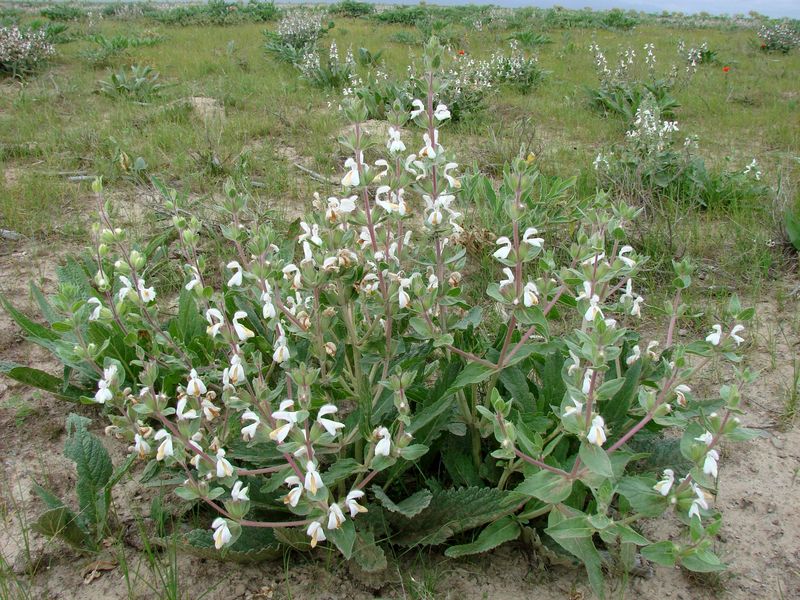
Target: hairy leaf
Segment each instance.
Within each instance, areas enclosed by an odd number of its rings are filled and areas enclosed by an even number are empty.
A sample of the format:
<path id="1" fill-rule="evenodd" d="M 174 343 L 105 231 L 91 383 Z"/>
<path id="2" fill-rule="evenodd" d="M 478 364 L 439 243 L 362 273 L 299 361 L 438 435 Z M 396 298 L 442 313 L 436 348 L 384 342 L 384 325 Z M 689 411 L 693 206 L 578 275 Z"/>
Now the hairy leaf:
<path id="1" fill-rule="evenodd" d="M 452 546 L 445 551 L 445 555 L 452 558 L 457 558 L 461 556 L 485 552 L 507 542 L 518 538 L 521 532 L 521 528 L 518 522 L 512 516 L 506 516 L 491 524 L 485 528 L 474 542 L 456 546 Z"/>

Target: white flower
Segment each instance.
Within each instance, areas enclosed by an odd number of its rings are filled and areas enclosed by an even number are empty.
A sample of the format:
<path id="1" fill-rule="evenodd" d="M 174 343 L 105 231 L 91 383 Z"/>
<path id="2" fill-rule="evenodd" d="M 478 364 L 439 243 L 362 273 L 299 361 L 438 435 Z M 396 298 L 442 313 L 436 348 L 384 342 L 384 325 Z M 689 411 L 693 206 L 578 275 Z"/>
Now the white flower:
<path id="1" fill-rule="evenodd" d="M 201 404 L 201 408 L 204 415 L 208 421 L 212 421 L 220 415 L 220 409 L 207 397 L 202 400 Z"/>
<path id="2" fill-rule="evenodd" d="M 302 284 L 301 274 L 299 268 L 295 264 L 291 263 L 282 268 L 282 272 L 286 280 L 292 279 L 292 289 L 296 290 L 300 288 Z"/>
<path id="3" fill-rule="evenodd" d="M 527 244 L 533 247 L 541 248 L 544 242 L 543 238 L 533 237 L 538 234 L 538 230 L 532 227 L 528 227 L 523 234 L 522 242 Z"/>
<path id="4" fill-rule="evenodd" d="M 249 491 L 249 486 L 242 488 L 242 481 L 237 481 L 234 485 L 231 491 L 231 496 L 233 501 L 240 502 L 249 501 L 248 493 Z"/>
<path id="5" fill-rule="evenodd" d="M 507 259 L 512 249 L 512 243 L 510 239 L 506 236 L 502 236 L 496 240 L 496 244 L 501 247 L 496 250 L 493 254 L 494 257 L 498 259 L 503 260 Z"/>
<path id="6" fill-rule="evenodd" d="M 291 355 L 284 336 L 280 336 L 277 341 L 275 349 L 273 355 L 273 361 L 280 364 L 285 362 L 290 359 Z"/>
<path id="7" fill-rule="evenodd" d="M 324 531 L 320 523 L 314 520 L 309 526 L 307 530 L 307 534 L 311 539 L 310 545 L 313 549 L 320 542 L 327 540 Z"/>
<path id="8" fill-rule="evenodd" d="M 226 265 L 227 269 L 234 271 L 234 275 L 228 280 L 227 285 L 229 287 L 241 287 L 243 280 L 243 270 L 240 264 L 236 261 L 231 261 Z"/>
<path id="9" fill-rule="evenodd" d="M 722 333 L 722 328 L 720 324 L 716 324 L 712 327 L 713 331 L 704 339 L 708 342 L 715 346 L 719 345 L 721 341 Z"/>
<path id="10" fill-rule="evenodd" d="M 261 296 L 261 300 L 263 304 L 262 315 L 265 320 L 275 318 L 277 314 L 275 307 L 272 301 L 271 294 L 271 290 L 265 290 Z"/>
<path id="11" fill-rule="evenodd" d="M 351 157 L 345 161 L 345 166 L 348 170 L 341 182 L 343 186 L 348 187 L 358 186 L 360 182 L 360 178 L 358 170 L 358 163 Z"/>
<path id="12" fill-rule="evenodd" d="M 251 338 L 255 335 L 253 331 L 238 322 L 239 319 L 247 318 L 247 313 L 244 311 L 237 311 L 234 315 L 232 322 L 235 332 L 241 342 L 243 342 Z"/>
<path id="13" fill-rule="evenodd" d="M 143 278 L 139 278 L 137 288 L 138 286 L 139 295 L 142 301 L 147 304 L 155 300 L 156 296 L 156 293 L 153 287 L 146 288 L 145 283 Z"/>
<path id="14" fill-rule="evenodd" d="M 718 468 L 719 454 L 716 449 L 712 449 L 707 452 L 704 462 L 703 469 L 703 473 L 710 475 L 715 479 L 718 475 Z"/>
<path id="15" fill-rule="evenodd" d="M 187 394 L 193 396 L 199 396 L 204 394 L 207 392 L 207 388 L 201 379 L 199 378 L 196 370 L 193 368 L 190 372 L 189 381 L 186 390 Z"/>
<path id="16" fill-rule="evenodd" d="M 686 407 L 687 403 L 685 394 L 692 392 L 689 386 L 685 384 L 681 384 L 675 387 L 675 391 L 677 398 L 677 404 L 682 407 Z"/>
<path id="17" fill-rule="evenodd" d="M 229 543 L 232 538 L 232 535 L 228 527 L 227 521 L 223 517 L 218 517 L 213 521 L 212 526 L 214 530 L 213 537 L 216 549 L 219 550 Z"/>
<path id="18" fill-rule="evenodd" d="M 303 231 L 303 233 L 299 235 L 298 242 L 302 242 L 308 240 L 317 246 L 323 246 L 323 241 L 319 235 L 319 225 L 315 223 L 310 226 L 305 221 L 301 221 L 300 226 Z"/>
<path id="19" fill-rule="evenodd" d="M 242 414 L 242 421 L 252 421 L 252 423 L 242 428 L 241 431 L 244 441 L 250 441 L 255 437 L 257 429 L 260 424 L 260 417 L 255 412 L 248 410 Z"/>
<path id="20" fill-rule="evenodd" d="M 343 214 L 349 214 L 355 210 L 355 202 L 356 196 L 351 196 L 351 197 L 339 199 L 333 197 L 327 198 L 328 206 L 326 212 L 326 219 L 331 223 L 335 223 L 341 220 Z"/>
<path id="21" fill-rule="evenodd" d="M 366 508 L 358 504 L 357 500 L 363 497 L 366 494 L 360 490 L 353 490 L 346 496 L 345 505 L 350 512 L 351 518 L 355 518 L 358 513 L 364 512 L 368 512 Z"/>
<path id="22" fill-rule="evenodd" d="M 571 415 L 580 415 L 583 407 L 583 403 L 571 397 L 571 400 L 574 406 L 568 406 L 566 407 L 562 416 L 567 417 Z"/>
<path id="23" fill-rule="evenodd" d="M 392 192 L 390 186 L 380 186 L 376 191 L 376 204 L 388 213 L 391 214 L 396 213 L 402 216 L 406 215 L 406 205 L 403 196 L 405 190 L 401 189 L 396 193 Z M 382 196 L 386 195 L 387 193 L 391 195 L 391 200 L 387 201 L 382 199 Z"/>
<path id="24" fill-rule="evenodd" d="M 439 121 L 442 121 L 451 118 L 451 114 L 446 105 L 439 103 L 436 107 L 434 111 L 434 118 Z"/>
<path id="25" fill-rule="evenodd" d="M 317 418 L 317 422 L 325 429 L 328 434 L 335 437 L 338 430 L 344 428 L 344 424 L 330 419 L 324 418 L 326 415 L 335 414 L 338 410 L 336 406 L 332 404 L 324 404 L 319 410 Z"/>
<path id="26" fill-rule="evenodd" d="M 528 282 L 525 286 L 523 290 L 523 295 L 524 305 L 527 307 L 531 307 L 539 304 L 539 292 L 538 288 L 534 282 Z"/>
<path id="27" fill-rule="evenodd" d="M 103 370 L 103 377 L 98 382 L 98 390 L 95 395 L 94 399 L 96 403 L 104 404 L 113 398 L 113 391 L 109 388 L 113 385 L 117 372 L 117 368 L 115 364 L 112 364 Z"/>
<path id="28" fill-rule="evenodd" d="M 196 419 L 198 416 L 197 411 L 193 409 L 186 411 L 185 409 L 188 402 L 188 398 L 184 396 L 180 398 L 177 404 L 176 411 L 176 415 L 179 421 Z"/>
<path id="29" fill-rule="evenodd" d="M 587 441 L 592 444 L 602 447 L 606 440 L 605 425 L 603 417 L 598 415 L 593 418 L 590 430 L 587 436 Z"/>
<path id="30" fill-rule="evenodd" d="M 691 485 L 696 496 L 692 503 L 688 512 L 688 516 L 690 519 L 694 516 L 700 517 L 700 509 L 708 510 L 708 505 L 704 491 L 692 481 Z"/>
<path id="31" fill-rule="evenodd" d="M 92 311 L 89 317 L 89 321 L 94 321 L 99 320 L 102 308 L 102 303 L 97 297 L 91 297 L 87 300 L 87 304 L 95 307 Z"/>
<path id="32" fill-rule="evenodd" d="M 226 453 L 224 449 L 219 448 L 216 453 L 216 476 L 219 478 L 230 477 L 233 473 L 233 468 L 230 462 L 225 457 Z"/>
<path id="33" fill-rule="evenodd" d="M 149 445 L 143 436 L 136 432 L 134 439 L 134 450 L 139 454 L 140 458 L 143 458 L 150 453 L 151 449 Z"/>
<path id="34" fill-rule="evenodd" d="M 402 141 L 401 142 L 400 131 L 390 126 L 388 130 L 389 138 L 387 145 L 389 152 L 393 154 L 398 153 L 405 152 L 406 147 Z"/>
<path id="35" fill-rule="evenodd" d="M 450 175 L 449 176 L 449 171 L 458 168 L 458 164 L 454 162 L 446 163 L 443 173 L 450 187 L 454 189 L 461 189 L 461 184 L 460 180 Z"/>
<path id="36" fill-rule="evenodd" d="M 296 507 L 302 495 L 303 489 L 303 485 L 300 479 L 297 475 L 291 475 L 283 481 L 292 488 L 283 499 L 284 504 L 286 504 L 292 507 Z"/>
<path id="37" fill-rule="evenodd" d="M 636 261 L 632 259 L 625 256 L 627 254 L 633 252 L 633 248 L 629 245 L 624 245 L 618 254 L 618 257 L 627 267 L 632 268 L 636 266 Z"/>
<path id="38" fill-rule="evenodd" d="M 438 140 L 438 131 L 434 129 L 434 139 L 432 140 L 427 132 L 423 134 L 423 139 L 425 146 L 421 149 L 419 153 L 420 157 L 427 157 L 431 159 L 436 158 L 436 148 L 439 147 Z"/>
<path id="39" fill-rule="evenodd" d="M 375 450 L 375 456 L 390 456 L 391 452 L 391 432 L 385 427 L 379 427 L 373 434 L 373 436 L 382 438 L 376 445 Z"/>
<path id="40" fill-rule="evenodd" d="M 425 111 L 425 107 L 423 103 L 420 99 L 415 99 L 412 101 L 412 105 L 415 109 L 411 111 L 410 116 L 411 119 L 415 119 L 418 116 Z"/>
<path id="41" fill-rule="evenodd" d="M 503 268 L 503 272 L 506 276 L 506 279 L 501 280 L 499 283 L 499 289 L 501 290 L 505 287 L 514 283 L 515 279 L 514 275 L 510 268 L 506 267 Z"/>
<path id="42" fill-rule="evenodd" d="M 671 489 L 674 482 L 674 474 L 673 470 L 669 469 L 665 469 L 662 474 L 663 479 L 656 483 L 653 489 L 663 496 L 667 496 Z"/>
<path id="43" fill-rule="evenodd" d="M 639 345 L 635 345 L 632 349 L 632 353 L 626 359 L 626 364 L 629 366 L 633 365 L 636 362 L 641 359 L 641 351 Z"/>
<path id="44" fill-rule="evenodd" d="M 230 385 L 235 386 L 244 382 L 245 378 L 245 372 L 239 355 L 234 355 L 231 359 L 231 363 L 229 368 L 225 368 L 223 372 L 223 385 L 225 386 Z"/>
<path id="45" fill-rule="evenodd" d="M 329 506 L 328 511 L 328 515 L 327 528 L 330 530 L 334 529 L 338 529 L 343 524 L 345 520 L 345 516 L 342 511 L 340 506 L 335 503 Z"/>
<path id="46" fill-rule="evenodd" d="M 311 492 L 312 495 L 317 493 L 318 489 L 324 488 L 324 483 L 317 469 L 316 465 L 313 461 L 309 461 L 306 466 L 306 472 L 304 484 L 305 489 Z"/>
<path id="47" fill-rule="evenodd" d="M 171 433 L 164 429 L 160 429 L 155 435 L 154 440 L 163 440 L 158 448 L 156 457 L 157 461 L 161 461 L 166 457 L 174 455 L 174 452 Z"/>
<path id="48" fill-rule="evenodd" d="M 658 360 L 658 355 L 656 352 L 657 347 L 659 346 L 659 342 L 653 339 L 648 345 L 646 349 L 647 355 L 653 360 Z"/>
<path id="49" fill-rule="evenodd" d="M 187 291 L 192 291 L 196 286 L 201 285 L 201 279 L 200 274 L 198 270 L 195 266 L 190 266 L 192 273 L 192 277 L 190 281 L 184 286 Z"/>
<path id="50" fill-rule="evenodd" d="M 624 303 L 627 299 L 633 301 L 634 295 L 632 288 L 632 279 L 628 278 L 626 282 L 626 290 L 620 298 L 620 302 Z"/>
<path id="51" fill-rule="evenodd" d="M 644 301 L 644 298 L 641 296 L 637 296 L 634 300 L 632 306 L 630 315 L 634 316 L 641 317 L 641 305 Z"/>
<path id="52" fill-rule="evenodd" d="M 736 342 L 737 346 L 741 344 L 744 340 L 743 338 L 737 335 L 737 334 L 745 329 L 743 325 L 738 324 L 733 327 L 730 335 L 734 340 Z"/>
<path id="53" fill-rule="evenodd" d="M 293 401 L 288 399 L 280 403 L 279 410 L 273 413 L 273 417 L 278 421 L 284 421 L 284 424 L 274 429 L 270 434 L 271 439 L 280 443 L 284 441 L 298 420 L 298 413 L 287 409 L 293 408 Z"/>
<path id="54" fill-rule="evenodd" d="M 224 316 L 217 308 L 211 308 L 205 312 L 206 319 L 209 324 L 207 328 L 207 334 L 215 338 L 224 324 Z"/>
<path id="55" fill-rule="evenodd" d="M 701 436 L 694 438 L 695 440 L 703 443 L 709 446 L 713 443 L 714 438 L 712 433 L 709 431 L 705 431 Z"/>
<path id="56" fill-rule="evenodd" d="M 122 302 L 125 300 L 133 289 L 134 286 L 128 278 L 124 276 L 119 276 L 119 279 L 122 284 L 122 288 L 118 291 L 118 301 Z"/>
<path id="57" fill-rule="evenodd" d="M 410 302 L 410 297 L 406 290 L 410 286 L 412 282 L 412 278 L 401 278 L 398 280 L 399 284 L 399 296 L 398 294 L 399 307 L 402 309 L 406 308 Z"/>

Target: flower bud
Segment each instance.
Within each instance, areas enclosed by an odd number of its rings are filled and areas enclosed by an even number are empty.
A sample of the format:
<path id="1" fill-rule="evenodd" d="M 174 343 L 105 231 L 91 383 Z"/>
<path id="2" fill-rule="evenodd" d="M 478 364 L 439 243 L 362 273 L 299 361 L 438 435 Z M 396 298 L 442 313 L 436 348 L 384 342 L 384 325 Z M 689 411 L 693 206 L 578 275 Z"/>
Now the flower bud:
<path id="1" fill-rule="evenodd" d="M 325 351 L 328 355 L 332 357 L 335 356 L 337 349 L 336 344 L 332 342 L 328 342 L 324 345 Z"/>

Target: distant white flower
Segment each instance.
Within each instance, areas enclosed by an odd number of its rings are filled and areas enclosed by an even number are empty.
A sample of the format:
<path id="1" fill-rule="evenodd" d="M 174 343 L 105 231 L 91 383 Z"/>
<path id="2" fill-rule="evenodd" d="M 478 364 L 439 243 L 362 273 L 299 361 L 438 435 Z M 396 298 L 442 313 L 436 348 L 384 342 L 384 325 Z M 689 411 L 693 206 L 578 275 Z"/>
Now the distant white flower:
<path id="1" fill-rule="evenodd" d="M 199 272 L 197 268 L 193 265 L 189 267 L 192 272 L 192 277 L 189 282 L 185 286 L 186 291 L 192 291 L 196 286 L 201 285 L 201 277 Z"/>
<path id="2" fill-rule="evenodd" d="M 633 301 L 630 315 L 634 316 L 641 317 L 641 305 L 644 301 L 644 298 L 641 296 L 637 296 Z"/>
<path id="3" fill-rule="evenodd" d="M 461 189 L 461 184 L 460 180 L 453 176 L 449 175 L 449 171 L 458 168 L 458 164 L 454 162 L 450 162 L 445 165 L 443 173 L 450 187 L 454 189 Z"/>
<path id="4" fill-rule="evenodd" d="M 674 483 L 674 473 L 672 469 L 665 469 L 663 472 L 662 480 L 656 483 L 653 489 L 663 496 L 667 496 L 669 493 Z"/>
<path id="5" fill-rule="evenodd" d="M 275 351 L 274 349 L 273 358 L 274 362 L 281 364 L 289 360 L 291 355 L 284 336 L 280 336 L 276 342 Z"/>
<path id="6" fill-rule="evenodd" d="M 344 187 L 352 187 L 360 185 L 360 177 L 358 169 L 358 164 L 354 158 L 350 157 L 345 162 L 345 166 L 348 170 L 341 182 Z"/>
<path id="7" fill-rule="evenodd" d="M 227 269 L 234 271 L 234 275 L 229 279 L 226 286 L 230 288 L 235 287 L 241 287 L 243 280 L 243 270 L 240 264 L 236 261 L 231 261 L 226 265 Z"/>
<path id="8" fill-rule="evenodd" d="M 205 312 L 206 319 L 209 324 L 207 328 L 207 334 L 215 338 L 219 333 L 220 329 L 224 326 L 224 316 L 217 308 L 211 308 Z"/>
<path id="9" fill-rule="evenodd" d="M 340 528 L 345 520 L 345 516 L 339 505 L 334 503 L 329 506 L 328 510 L 328 514 L 327 529 L 331 530 Z"/>
<path id="10" fill-rule="evenodd" d="M 681 407 L 685 407 L 687 404 L 686 394 L 691 392 L 691 388 L 685 384 L 679 384 L 675 389 L 677 400 L 677 404 Z"/>
<path id="11" fill-rule="evenodd" d="M 301 273 L 298 267 L 295 264 L 291 263 L 283 267 L 282 272 L 284 276 L 284 279 L 292 281 L 292 289 L 296 290 L 300 288 L 302 284 Z"/>
<path id="12" fill-rule="evenodd" d="M 737 335 L 740 332 L 744 331 L 745 327 L 740 324 L 736 324 L 733 328 L 730 335 L 734 340 L 736 342 L 737 346 L 741 344 L 745 340 L 741 336 Z"/>
<path id="13" fill-rule="evenodd" d="M 303 489 L 303 484 L 297 475 L 291 475 L 283 481 L 292 488 L 283 499 L 284 504 L 286 504 L 294 508 L 297 506 L 302 495 Z"/>
<path id="14" fill-rule="evenodd" d="M 497 239 L 496 243 L 499 247 L 493 254 L 494 257 L 498 259 L 503 260 L 507 259 L 512 249 L 512 241 L 506 236 L 502 236 Z"/>
<path id="15" fill-rule="evenodd" d="M 389 138 L 387 145 L 389 152 L 393 154 L 405 152 L 406 148 L 405 144 L 402 141 L 400 135 L 400 131 L 395 128 L 390 126 L 388 130 Z"/>
<path id="16" fill-rule="evenodd" d="M 328 434 L 335 437 L 338 430 L 344 428 L 344 424 L 324 417 L 327 415 L 334 414 L 339 410 L 334 404 L 324 404 L 319 410 L 317 418 L 317 422 L 323 427 Z"/>
<path id="17" fill-rule="evenodd" d="M 113 398 L 113 391 L 110 389 L 116 379 L 117 371 L 117 366 L 113 363 L 103 370 L 103 377 L 98 382 L 98 389 L 94 397 L 94 401 L 101 404 L 104 404 Z"/>
<path id="18" fill-rule="evenodd" d="M 255 436 L 260 423 L 260 416 L 249 409 L 242 414 L 242 421 L 252 421 L 252 423 L 242 428 L 241 431 L 243 439 L 248 442 L 252 440 Z"/>
<path id="19" fill-rule="evenodd" d="M 316 246 L 323 246 L 323 241 L 319 235 L 319 225 L 315 223 L 310 226 L 305 221 L 301 221 L 300 226 L 303 231 L 299 236 L 297 241 L 302 242 L 308 240 Z"/>
<path id="20" fill-rule="evenodd" d="M 446 105 L 440 103 L 436 107 L 434 111 L 434 118 L 439 121 L 442 121 L 451 118 L 451 114 Z"/>
<path id="21" fill-rule="evenodd" d="M 156 296 L 156 293 L 153 287 L 145 288 L 145 283 L 143 278 L 139 278 L 137 284 L 139 295 L 142 301 L 147 304 L 155 300 Z"/>
<path id="22" fill-rule="evenodd" d="M 716 449 L 712 449 L 707 452 L 704 462 L 703 468 L 703 472 L 713 477 L 713 478 L 717 478 L 718 474 L 718 468 L 719 454 Z"/>
<path id="23" fill-rule="evenodd" d="M 513 273 L 510 268 L 506 267 L 502 269 L 506 277 L 506 279 L 501 280 L 499 283 L 499 289 L 501 290 L 506 286 L 514 284 L 515 278 Z"/>
<path id="24" fill-rule="evenodd" d="M 356 196 L 351 196 L 351 197 L 339 199 L 332 197 L 328 198 L 328 206 L 326 212 L 326 218 L 329 223 L 336 223 L 342 219 L 343 215 L 351 213 L 355 210 L 355 202 Z"/>
<path id="25" fill-rule="evenodd" d="M 412 105 L 415 109 L 411 111 L 410 116 L 411 119 L 415 119 L 418 116 L 425 111 L 425 107 L 423 103 L 420 99 L 415 99 L 412 101 Z"/>
<path id="26" fill-rule="evenodd" d="M 90 314 L 89 319 L 90 321 L 94 321 L 99 320 L 102 308 L 102 304 L 100 300 L 96 297 L 91 297 L 87 300 L 87 304 L 95 307 Z"/>
<path id="27" fill-rule="evenodd" d="M 124 301 L 133 290 L 134 286 L 128 278 L 124 276 L 119 276 L 119 279 L 122 284 L 122 286 L 118 292 L 118 301 L 120 302 Z"/>
<path id="28" fill-rule="evenodd" d="M 234 330 L 241 343 L 255 336 L 254 332 L 237 321 L 248 317 L 246 311 L 237 311 L 234 315 L 232 322 Z"/>
<path id="29" fill-rule="evenodd" d="M 215 547 L 218 550 L 222 549 L 225 545 L 229 543 L 232 538 L 232 535 L 228 527 L 227 521 L 223 517 L 218 517 L 213 521 L 212 526 L 214 531 L 213 536 Z"/>
<path id="30" fill-rule="evenodd" d="M 627 257 L 626 255 L 634 251 L 633 247 L 629 245 L 625 245 L 619 250 L 618 257 L 627 267 L 632 268 L 636 266 L 636 261 L 632 259 Z"/>
<path id="31" fill-rule="evenodd" d="M 707 510 L 709 509 L 705 493 L 699 486 L 692 482 L 691 485 L 696 497 L 693 500 L 687 515 L 690 519 L 694 516 L 700 517 L 700 509 Z"/>
<path id="32" fill-rule="evenodd" d="M 358 504 L 357 500 L 363 497 L 366 494 L 360 490 L 353 490 L 348 493 L 345 502 L 345 506 L 350 512 L 351 518 L 355 518 L 358 513 L 364 512 L 368 512 L 366 508 Z"/>
<path id="33" fill-rule="evenodd" d="M 242 481 L 237 481 L 232 488 L 231 493 L 232 500 L 236 502 L 240 502 L 249 501 L 248 493 L 249 491 L 249 486 L 245 487 L 242 487 Z"/>
<path id="34" fill-rule="evenodd" d="M 583 407 L 583 403 L 571 397 L 571 400 L 574 406 L 568 406 L 566 407 L 562 416 L 567 417 L 573 415 L 580 415 L 582 411 Z"/>
<path id="35" fill-rule="evenodd" d="M 230 367 L 223 369 L 223 385 L 225 386 L 230 385 L 235 386 L 245 382 L 245 372 L 239 355 L 234 355 L 231 359 Z"/>
<path id="36" fill-rule="evenodd" d="M 216 476 L 219 478 L 229 477 L 233 475 L 233 468 L 230 462 L 225 457 L 226 453 L 224 449 L 219 448 L 216 453 Z"/>
<path id="37" fill-rule="evenodd" d="M 523 295 L 524 305 L 527 307 L 532 307 L 539 304 L 539 290 L 534 282 L 528 282 L 525 286 L 523 290 Z"/>
<path id="38" fill-rule="evenodd" d="M 157 461 L 161 461 L 166 457 L 173 456 L 174 454 L 172 439 L 170 432 L 164 429 L 160 429 L 155 435 L 154 440 L 163 440 L 158 448 L 156 457 Z"/>
<path id="39" fill-rule="evenodd" d="M 134 449 L 138 454 L 140 458 L 144 458 L 146 456 L 150 453 L 151 449 L 150 445 L 146 441 L 145 437 L 138 433 L 136 433 L 134 437 Z"/>
<path id="40" fill-rule="evenodd" d="M 320 542 L 327 540 L 323 528 L 319 522 L 313 521 L 309 526 L 307 530 L 307 534 L 311 539 L 310 545 L 313 549 Z"/>
<path id="41" fill-rule="evenodd" d="M 522 242 L 527 244 L 533 247 L 542 248 L 544 243 L 544 239 L 539 237 L 533 237 L 538 234 L 538 230 L 533 227 L 527 227 L 523 234 Z"/>
<path id="42" fill-rule="evenodd" d="M 375 456 L 390 456 L 391 452 L 391 432 L 385 427 L 379 427 L 372 435 L 380 438 L 375 448 Z"/>
<path id="43" fill-rule="evenodd" d="M 600 447 L 605 443 L 606 439 L 605 425 L 603 417 L 598 415 L 593 418 L 591 426 L 587 437 L 587 441 Z"/>
<path id="44" fill-rule="evenodd" d="M 641 351 L 639 345 L 635 345 L 632 349 L 632 353 L 626 358 L 626 364 L 629 366 L 633 365 L 636 362 L 641 358 Z"/>
<path id="45" fill-rule="evenodd" d="M 290 411 L 294 404 L 292 400 L 286 399 L 279 405 L 279 410 L 274 412 L 273 416 L 276 421 L 282 421 L 285 423 L 277 427 L 270 432 L 270 438 L 278 443 L 282 443 L 287 437 L 298 420 L 298 413 L 295 411 Z"/>
<path id="46" fill-rule="evenodd" d="M 176 415 L 179 421 L 190 420 L 198 418 L 197 412 L 195 409 L 185 410 L 188 402 L 186 395 L 180 398 L 177 404 L 176 411 Z"/>
<path id="47" fill-rule="evenodd" d="M 720 324 L 716 324 L 712 327 L 713 331 L 704 339 L 708 342 L 715 346 L 719 345 L 721 341 L 722 333 L 722 328 Z"/>
<path id="48" fill-rule="evenodd" d="M 324 487 L 324 483 L 317 469 L 316 464 L 312 461 L 308 461 L 306 468 L 306 472 L 304 484 L 305 489 L 311 492 L 312 495 L 317 493 L 318 490 Z"/>
<path id="49" fill-rule="evenodd" d="M 702 435 L 695 438 L 695 440 L 703 443 L 709 446 L 713 443 L 713 438 L 714 440 L 713 434 L 709 431 L 705 431 Z"/>
<path id="50" fill-rule="evenodd" d="M 201 408 L 204 415 L 207 421 L 212 421 L 219 416 L 221 412 L 219 407 L 218 407 L 207 397 L 202 400 L 201 404 Z"/>
<path id="51" fill-rule="evenodd" d="M 189 380 L 186 389 L 187 394 L 193 396 L 199 396 L 204 394 L 207 392 L 207 388 L 203 382 L 198 376 L 197 370 L 193 369 L 190 371 Z"/>

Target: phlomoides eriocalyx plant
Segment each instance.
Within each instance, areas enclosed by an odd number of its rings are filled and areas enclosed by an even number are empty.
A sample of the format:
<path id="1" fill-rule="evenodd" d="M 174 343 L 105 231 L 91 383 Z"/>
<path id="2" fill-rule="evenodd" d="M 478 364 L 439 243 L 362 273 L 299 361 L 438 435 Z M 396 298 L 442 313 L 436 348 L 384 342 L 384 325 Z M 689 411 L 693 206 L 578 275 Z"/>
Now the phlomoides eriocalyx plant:
<path id="1" fill-rule="evenodd" d="M 712 399 L 695 396 L 695 373 L 709 363 L 734 360 L 751 312 L 732 301 L 723 321 L 697 342 L 685 343 L 676 338 L 676 325 L 688 309 L 681 299 L 693 273 L 689 262 L 675 263 L 675 298 L 656 310 L 666 315 L 666 333 L 642 336 L 635 330 L 648 306 L 635 284 L 645 259 L 625 242 L 625 227 L 637 212 L 600 194 L 582 216 L 571 243 L 546 222 L 531 227 L 533 164 L 520 158 L 505 169 L 507 228 L 486 252 L 495 266 L 488 289 L 473 289 L 460 221 L 470 199 L 460 198 L 459 165 L 441 143 L 450 110 L 439 102 L 441 48 L 434 38 L 426 47 L 427 97 L 414 100 L 414 112 L 396 120 L 386 139 L 370 139 L 361 127 L 366 111 L 357 100 L 344 108 L 354 127 L 342 142 L 348 153 L 338 195 L 314 199 L 314 209 L 286 235 L 251 219 L 246 196 L 227 183 L 224 208 L 230 223 L 221 229 L 228 251 L 215 269 L 206 250 L 209 231 L 176 191 L 161 187 L 173 225 L 183 279 L 181 293 L 165 325 L 161 311 L 170 303 L 143 251 L 112 223 L 108 204 L 101 203 L 94 250 L 95 272 L 91 297 L 59 302 L 66 316 L 60 324 L 60 358 L 97 384 L 85 400 L 103 404 L 112 423 L 107 432 L 129 443 L 131 452 L 179 478 L 176 495 L 208 508 L 208 535 L 222 552 L 235 551 L 240 537 L 259 529 L 279 530 L 274 540 L 287 540 L 287 527 L 301 531 L 311 548 L 328 542 L 367 568 L 381 568 L 375 538 L 402 545 L 442 544 L 468 530 L 482 528 L 474 541 L 448 547 L 449 557 L 485 551 L 535 528 L 584 562 L 595 590 L 603 592 L 599 546 L 628 566 L 638 551 L 656 563 L 706 571 L 724 567 L 710 549 L 719 524 L 712 493 L 725 464 L 725 442 L 755 435 L 739 423 L 740 384 L 750 381 L 746 370 Z M 649 541 L 633 528 L 639 520 L 671 511 L 688 527 L 678 541 Z M 657 444 L 675 449 L 666 463 L 647 462 L 648 450 Z"/>

